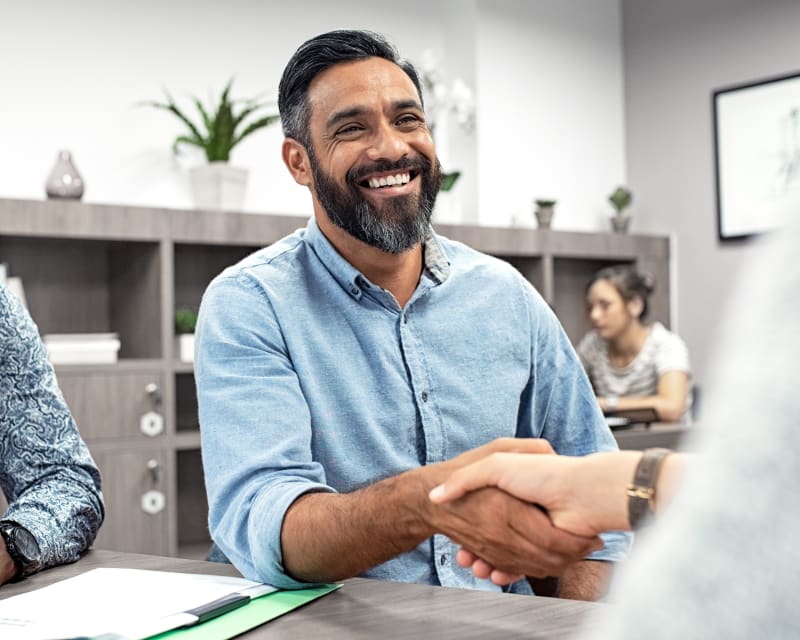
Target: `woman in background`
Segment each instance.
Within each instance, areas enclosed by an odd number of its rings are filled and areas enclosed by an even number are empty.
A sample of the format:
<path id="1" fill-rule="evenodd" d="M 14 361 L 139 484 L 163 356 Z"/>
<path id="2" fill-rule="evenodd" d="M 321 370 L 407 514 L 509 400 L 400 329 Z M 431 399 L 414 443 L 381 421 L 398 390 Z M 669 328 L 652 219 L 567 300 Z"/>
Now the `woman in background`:
<path id="1" fill-rule="evenodd" d="M 690 377 L 691 373 L 687 348 L 681 338 L 668 330 L 660 322 L 646 323 L 649 297 L 655 286 L 651 275 L 638 273 L 633 267 L 624 265 L 609 267 L 598 271 L 588 283 L 586 292 L 587 312 L 593 330 L 579 342 L 577 350 L 593 386 L 602 410 L 607 413 L 614 411 L 653 408 L 661 421 L 688 421 Z"/>

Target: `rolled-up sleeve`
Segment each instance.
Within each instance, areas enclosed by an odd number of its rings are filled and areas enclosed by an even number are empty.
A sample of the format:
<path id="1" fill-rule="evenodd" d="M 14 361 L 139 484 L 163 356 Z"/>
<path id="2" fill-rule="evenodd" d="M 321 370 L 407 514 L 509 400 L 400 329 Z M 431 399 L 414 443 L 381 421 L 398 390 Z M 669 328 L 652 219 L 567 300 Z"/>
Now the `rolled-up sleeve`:
<path id="1" fill-rule="evenodd" d="M 322 466 L 312 458 L 310 413 L 264 284 L 240 271 L 237 275 L 220 275 L 207 289 L 202 300 L 197 327 L 195 369 L 205 478 L 209 502 L 209 528 L 215 542 L 244 576 L 283 588 L 308 587 L 285 574 L 280 540 L 283 519 L 291 504 L 301 495 L 308 492 L 333 491 L 327 484 Z"/>

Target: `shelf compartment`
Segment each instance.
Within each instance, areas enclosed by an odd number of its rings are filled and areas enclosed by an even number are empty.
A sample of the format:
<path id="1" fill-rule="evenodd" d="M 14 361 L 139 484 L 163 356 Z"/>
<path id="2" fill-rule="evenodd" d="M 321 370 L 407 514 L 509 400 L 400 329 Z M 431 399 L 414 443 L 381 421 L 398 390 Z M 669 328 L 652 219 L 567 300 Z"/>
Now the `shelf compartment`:
<path id="1" fill-rule="evenodd" d="M 197 311 L 203 294 L 211 280 L 227 267 L 236 263 L 246 256 L 258 249 L 260 245 L 255 244 L 248 246 L 177 244 L 174 247 L 174 299 L 175 309 L 182 308 L 188 308 Z"/>
<path id="2" fill-rule="evenodd" d="M 0 261 L 8 264 L 9 274 L 22 279 L 29 310 L 41 333 L 118 333 L 121 343 L 119 358 L 159 358 L 162 352 L 161 337 L 161 304 L 159 244 L 152 242 L 126 242 L 64 238 L 44 238 L 0 236 Z"/>

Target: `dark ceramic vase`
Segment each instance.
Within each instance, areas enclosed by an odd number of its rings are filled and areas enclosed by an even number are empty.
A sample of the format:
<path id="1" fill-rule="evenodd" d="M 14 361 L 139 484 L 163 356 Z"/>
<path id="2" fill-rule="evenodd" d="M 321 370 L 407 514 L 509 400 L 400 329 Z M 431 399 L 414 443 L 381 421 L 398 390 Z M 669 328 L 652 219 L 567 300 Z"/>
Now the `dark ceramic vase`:
<path id="1" fill-rule="evenodd" d="M 67 199 L 73 199 L 77 200 L 81 199 L 84 193 L 84 182 L 73 162 L 72 157 L 70 152 L 62 149 L 58 154 L 57 160 L 46 181 L 46 193 L 48 198 Z"/>

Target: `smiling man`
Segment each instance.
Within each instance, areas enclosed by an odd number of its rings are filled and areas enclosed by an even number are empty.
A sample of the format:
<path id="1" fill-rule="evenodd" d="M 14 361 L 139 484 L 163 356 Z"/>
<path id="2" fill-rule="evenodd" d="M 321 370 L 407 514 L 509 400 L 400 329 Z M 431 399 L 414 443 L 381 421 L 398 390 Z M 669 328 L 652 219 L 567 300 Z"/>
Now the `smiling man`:
<path id="1" fill-rule="evenodd" d="M 379 35 L 361 31 L 334 31 L 304 42 L 288 63 L 280 83 L 279 102 L 284 133 L 283 159 L 293 178 L 311 192 L 314 214 L 307 226 L 220 273 L 204 294 L 197 331 L 196 375 L 211 534 L 218 546 L 245 576 L 289 589 L 356 576 L 495 590 L 502 588 L 458 565 L 455 554 L 461 545 L 512 574 L 530 576 L 504 589 L 529 594 L 539 578 L 560 576 L 561 596 L 592 598 L 602 593 L 610 562 L 623 558 L 630 540 L 623 534 L 606 534 L 603 539 L 575 536 L 556 529 L 543 512 L 492 487 L 445 506 L 431 504 L 426 494 L 453 471 L 494 451 L 550 451 L 574 455 L 617 448 L 595 402 L 590 385 L 558 321 L 529 283 L 507 264 L 437 235 L 429 223 L 441 176 L 415 70 Z"/>

